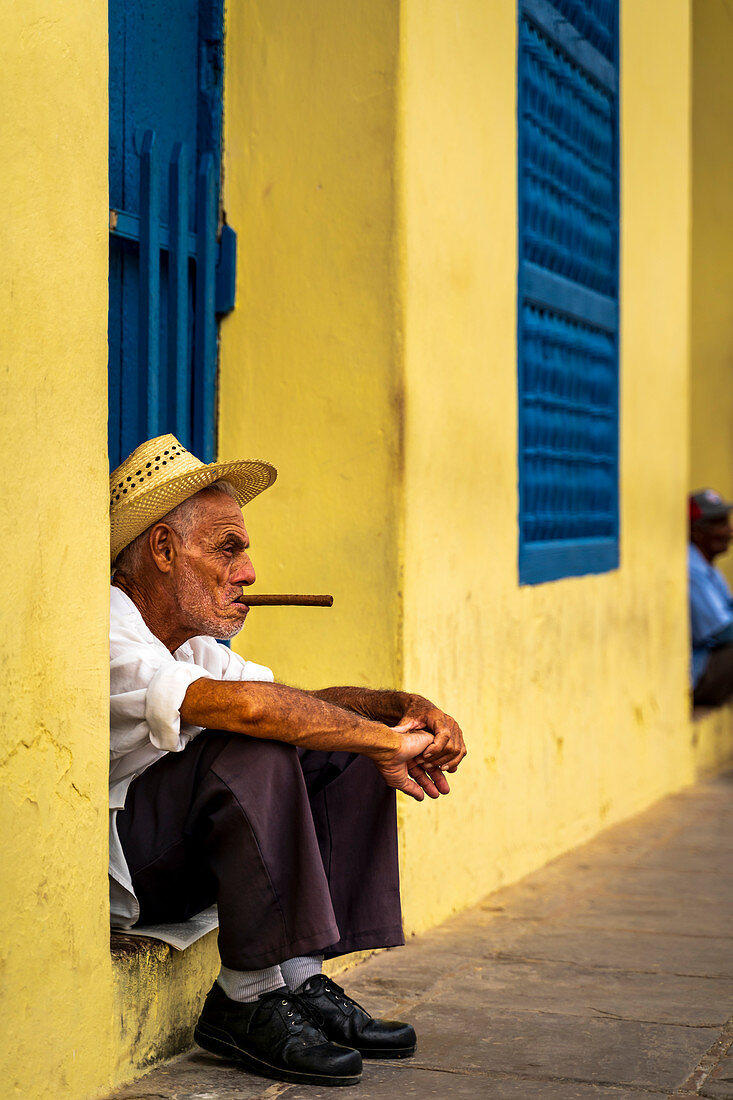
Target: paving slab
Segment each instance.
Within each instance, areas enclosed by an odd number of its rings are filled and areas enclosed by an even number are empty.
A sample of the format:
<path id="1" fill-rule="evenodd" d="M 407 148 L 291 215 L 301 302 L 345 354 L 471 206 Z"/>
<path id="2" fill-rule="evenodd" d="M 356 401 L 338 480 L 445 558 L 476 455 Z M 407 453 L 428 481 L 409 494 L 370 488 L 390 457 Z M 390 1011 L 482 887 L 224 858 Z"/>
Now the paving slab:
<path id="1" fill-rule="evenodd" d="M 640 865 L 616 866 L 603 876 L 576 869 L 564 881 L 554 871 L 552 880 L 535 879 L 532 883 L 523 882 L 491 896 L 482 906 L 470 911 L 476 925 L 489 926 L 493 917 L 504 916 L 519 920 L 551 920 L 569 916 L 581 906 L 598 898 L 615 897 L 628 900 L 628 911 L 632 914 L 636 905 L 656 899 L 671 905 L 689 903 L 718 906 L 730 899 L 733 885 L 728 874 L 718 875 L 714 868 L 710 874 L 697 876 L 694 882 L 674 870 Z M 717 865 L 722 869 L 733 859 L 726 851 L 722 851 Z"/>
<path id="2" fill-rule="evenodd" d="M 572 1016 L 533 1011 L 489 1017 L 473 1004 L 447 996 L 435 1005 L 419 1005 L 411 1017 L 420 1038 L 415 1065 L 459 1071 L 517 1073 L 533 1078 L 556 1077 L 639 1088 L 650 1087 L 674 1089 L 686 1078 L 690 1065 L 695 1065 L 716 1039 L 719 1029 L 650 1024 L 633 1021 Z"/>
<path id="3" fill-rule="evenodd" d="M 721 936 L 720 916 L 715 904 L 701 901 L 697 896 L 689 894 L 670 897 L 656 894 L 633 898 L 621 893 L 608 892 L 579 900 L 568 920 L 573 926 L 591 928 L 612 928 L 653 933 L 704 936 Z M 733 940 L 733 923 L 729 937 Z M 725 891 L 725 898 L 732 891 Z"/>
<path id="4" fill-rule="evenodd" d="M 708 848 L 703 847 L 702 843 L 696 846 L 686 845 L 676 845 L 665 848 L 660 848 L 645 854 L 642 865 L 644 870 L 653 869 L 669 870 L 688 880 L 687 888 L 695 891 L 695 879 L 712 874 L 717 877 L 733 879 L 733 861 L 729 848 L 717 846 Z M 723 853 L 728 858 L 720 858 Z"/>
<path id="5" fill-rule="evenodd" d="M 412 963 L 401 960 L 397 966 L 373 965 L 355 970 L 347 982 L 350 993 L 378 1015 L 400 1014 L 407 1017 L 418 1003 L 439 1001 L 446 990 L 459 988 L 492 1014 L 535 1008 L 539 1011 L 554 1011 L 567 1015 L 612 1016 L 623 1019 L 704 1027 L 722 1026 L 733 1003 L 733 980 L 664 973 L 642 973 L 512 957 L 455 961 L 452 966 L 433 956 L 429 978 L 424 965 L 413 958 Z"/>
<path id="6" fill-rule="evenodd" d="M 528 962 L 523 960 L 499 960 L 469 970 L 465 969 L 445 977 L 424 994 L 419 1003 L 441 1003 L 450 991 L 459 988 L 462 996 L 482 1009 L 491 1021 L 500 1015 L 531 1011 L 601 1019 L 613 1019 L 719 1029 L 725 1024 L 733 998 L 733 980 L 691 977 L 666 974 L 644 974 L 569 966 L 565 964 Z M 359 991 L 368 1005 L 377 1000 L 362 983 Z"/>
<path id="7" fill-rule="evenodd" d="M 699 936 L 683 936 L 601 928 L 590 928 L 569 924 L 562 928 L 545 928 L 534 931 L 521 942 L 521 957 L 648 973 L 666 972 L 674 974 L 733 979 L 733 940 L 729 937 Z M 501 957 L 514 957 L 513 953 L 503 952 Z"/>
<path id="8" fill-rule="evenodd" d="M 288 1087 L 280 1083 L 265 1080 L 243 1072 L 232 1064 L 198 1049 L 157 1069 L 114 1093 L 115 1100 L 260 1100 L 264 1097 L 271 1100 Z"/>
<path id="9" fill-rule="evenodd" d="M 697 821 L 689 823 L 684 832 L 684 843 L 691 846 L 704 845 L 706 848 L 733 852 L 733 807 L 726 812 L 719 810 L 712 818 L 705 817 Z"/>
<path id="10" fill-rule="evenodd" d="M 366 1064 L 360 1086 L 345 1095 L 356 1100 L 365 1094 L 372 1100 L 417 1100 L 493 1100 L 626 1100 L 660 1100 L 666 1093 L 601 1087 L 581 1082 L 565 1080 L 542 1080 L 513 1077 L 478 1075 L 421 1069 L 414 1066 L 408 1066 Z M 312 1089 L 294 1086 L 283 1094 L 283 1100 L 333 1100 L 333 1090 L 325 1088 Z"/>

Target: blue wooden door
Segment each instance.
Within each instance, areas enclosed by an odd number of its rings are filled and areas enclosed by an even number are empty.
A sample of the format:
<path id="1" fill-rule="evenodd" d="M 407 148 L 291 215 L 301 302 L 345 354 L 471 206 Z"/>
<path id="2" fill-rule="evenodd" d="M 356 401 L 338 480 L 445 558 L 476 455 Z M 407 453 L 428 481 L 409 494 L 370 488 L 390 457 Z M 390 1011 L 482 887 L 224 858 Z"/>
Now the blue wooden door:
<path id="1" fill-rule="evenodd" d="M 110 169 L 109 442 L 110 462 L 113 467 L 144 439 L 170 431 L 204 460 L 214 459 L 217 340 L 216 263 L 222 248 L 219 212 L 222 104 L 223 0 L 109 0 L 110 98 Z"/>

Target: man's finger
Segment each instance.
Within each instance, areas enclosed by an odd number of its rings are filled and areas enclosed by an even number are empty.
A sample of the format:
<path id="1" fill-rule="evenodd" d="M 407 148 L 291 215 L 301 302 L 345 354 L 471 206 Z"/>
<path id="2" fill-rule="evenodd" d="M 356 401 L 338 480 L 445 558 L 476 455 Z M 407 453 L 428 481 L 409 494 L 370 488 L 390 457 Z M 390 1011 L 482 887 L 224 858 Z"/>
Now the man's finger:
<path id="1" fill-rule="evenodd" d="M 441 763 L 441 767 L 445 772 L 455 773 L 463 759 L 466 753 L 462 753 Z"/>
<path id="2" fill-rule="evenodd" d="M 433 742 L 424 753 L 425 759 L 435 760 L 443 751 L 449 740 L 449 731 L 445 730 L 439 730 L 435 735 Z"/>
<path id="3" fill-rule="evenodd" d="M 457 764 L 462 758 L 462 754 L 454 746 L 448 745 L 441 752 L 434 754 L 429 754 L 430 750 L 433 746 L 429 746 L 421 755 L 421 760 L 427 764 L 445 769 L 450 765 Z"/>
<path id="4" fill-rule="evenodd" d="M 466 751 L 464 747 L 457 751 L 453 751 L 449 746 L 443 754 L 438 758 L 430 760 L 429 763 L 438 765 L 445 770 L 455 770 L 466 755 Z"/>
<path id="5" fill-rule="evenodd" d="M 433 746 L 429 746 L 424 755 L 425 759 L 442 767 L 457 766 L 466 754 L 465 744 L 459 727 L 455 726 L 450 737 L 446 739 L 438 751 L 430 752 L 437 743 L 437 737 Z"/>
<path id="6" fill-rule="evenodd" d="M 437 793 L 434 797 L 438 795 L 445 795 L 450 793 L 450 787 L 447 779 L 442 769 L 432 764 L 432 762 L 425 762 L 421 769 L 436 789 Z M 416 773 L 414 777 L 420 782 L 419 775 Z M 425 788 L 428 794 L 430 794 L 426 786 Z"/>
<path id="7" fill-rule="evenodd" d="M 414 730 L 424 730 L 424 726 L 416 719 L 406 718 L 398 725 L 391 727 L 397 733 L 405 734 Z"/>
<path id="8" fill-rule="evenodd" d="M 397 789 L 419 801 L 424 801 L 425 794 L 421 787 L 408 775 L 404 778 L 404 781 Z"/>
<path id="9" fill-rule="evenodd" d="M 442 775 L 439 781 L 436 773 L 435 779 L 428 768 L 410 768 L 409 773 L 412 778 L 423 790 L 431 799 L 437 799 L 441 793 L 448 793 L 440 788 L 447 786 L 447 782 Z"/>
<path id="10" fill-rule="evenodd" d="M 441 795 L 446 795 L 450 793 L 450 786 L 446 777 L 441 769 L 436 769 L 431 772 L 431 776 L 436 787 Z"/>

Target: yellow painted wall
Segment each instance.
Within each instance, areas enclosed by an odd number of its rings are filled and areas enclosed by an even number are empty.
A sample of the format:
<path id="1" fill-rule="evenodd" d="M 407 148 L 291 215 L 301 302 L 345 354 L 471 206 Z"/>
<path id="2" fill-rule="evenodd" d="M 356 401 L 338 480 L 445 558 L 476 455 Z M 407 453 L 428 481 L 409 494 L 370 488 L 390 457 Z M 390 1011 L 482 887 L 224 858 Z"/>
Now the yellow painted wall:
<path id="1" fill-rule="evenodd" d="M 692 66 L 693 70 L 692 114 L 693 151 L 692 176 L 690 467 L 690 489 L 712 485 L 731 499 L 733 492 L 733 389 L 729 381 L 733 375 L 733 180 L 733 84 L 730 73 L 730 60 L 733 55 L 733 20 L 730 6 L 723 0 L 693 0 Z M 733 580 L 733 564 L 730 555 L 719 563 Z"/>
<path id="2" fill-rule="evenodd" d="M 406 421 L 404 678 L 455 711 L 469 735 L 470 754 L 446 806 L 403 806 L 404 897 L 408 927 L 424 927 L 692 778 L 688 721 L 683 499 L 687 481 L 686 438 L 689 157 L 689 23 L 687 6 L 659 0 L 628 0 L 622 5 L 621 476 L 621 569 L 608 574 L 520 588 L 517 581 L 516 222 L 516 24 L 514 4 L 487 4 L 480 0 L 404 0 L 402 30 L 401 204 L 404 239 Z"/>
<path id="3" fill-rule="evenodd" d="M 450 798 L 439 805 L 401 803 L 405 912 L 408 931 L 427 926 L 693 777 L 696 765 L 715 766 L 730 749 L 730 730 L 717 718 L 692 728 L 688 720 L 683 497 L 687 485 L 691 27 L 687 2 L 624 0 L 622 40 L 622 567 L 614 573 L 522 589 L 517 584 L 515 6 L 475 0 L 252 0 L 228 7 L 224 206 L 239 236 L 238 307 L 221 327 L 220 454 L 268 457 L 281 469 L 278 485 L 246 509 L 262 590 L 332 590 L 334 609 L 254 611 L 239 647 L 293 683 L 351 682 L 413 687 L 435 697 L 463 723 L 471 750 Z M 8 220 L 0 260 L 0 345 L 5 469 L 20 468 L 21 487 L 1 494 L 3 719 L 0 737 L 0 827 L 6 843 L 0 961 L 6 1038 L 1 1075 L 8 1097 L 86 1100 L 162 1051 L 162 1036 L 184 1035 L 215 963 L 211 937 L 188 958 L 155 949 L 147 960 L 109 962 L 106 891 L 107 647 L 106 400 L 107 232 L 106 10 L 88 0 L 72 5 L 3 3 L 0 143 Z M 707 210 L 729 210 L 712 154 L 727 117 L 708 118 L 727 78 L 720 5 L 713 0 L 695 6 L 695 153 L 692 279 L 727 278 L 729 258 Z M 704 409 L 722 406 L 698 362 L 723 384 L 731 297 L 695 290 L 692 301 L 692 431 L 723 492 L 731 439 L 706 432 Z"/>
<path id="4" fill-rule="evenodd" d="M 109 1080 L 112 1052 L 112 1006 L 106 889 L 108 721 L 106 392 L 107 260 L 107 6 L 89 1 L 69 5 L 47 0 L 3 4 L 0 49 L 0 145 L 3 167 L 3 227 L 0 260 L 0 460 L 2 467 L 0 573 L 3 578 L 0 637 L 3 691 L 0 727 L 0 832 L 3 839 L 0 950 L 3 1020 L 0 1090 L 6 1098 L 79 1100 L 96 1095 Z"/>
<path id="5" fill-rule="evenodd" d="M 399 571 L 398 544 L 401 449 L 399 343 L 393 222 L 395 212 L 394 153 L 398 7 L 393 0 L 254 0 L 229 7 L 226 39 L 224 201 L 228 219 L 238 232 L 238 307 L 222 326 L 220 405 L 220 455 L 265 456 L 280 469 L 277 485 L 246 511 L 261 591 L 326 591 L 335 594 L 332 610 L 261 609 L 253 612 L 237 648 L 275 667 L 278 677 L 306 687 L 345 682 L 393 684 L 399 680 Z"/>

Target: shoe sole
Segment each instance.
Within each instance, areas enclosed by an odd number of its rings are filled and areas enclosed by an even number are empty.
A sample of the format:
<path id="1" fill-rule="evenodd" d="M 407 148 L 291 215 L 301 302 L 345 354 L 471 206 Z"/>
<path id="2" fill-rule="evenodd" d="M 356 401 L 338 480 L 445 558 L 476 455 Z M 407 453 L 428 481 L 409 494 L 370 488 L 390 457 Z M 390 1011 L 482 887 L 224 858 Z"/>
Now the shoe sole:
<path id="1" fill-rule="evenodd" d="M 359 1084 L 362 1074 L 351 1076 L 338 1076 L 315 1074 L 276 1067 L 244 1051 L 226 1037 L 225 1033 L 213 1033 L 199 1025 L 195 1028 L 194 1038 L 198 1045 L 208 1051 L 239 1063 L 255 1074 L 269 1078 L 293 1083 L 329 1086 L 347 1086 Z"/>

